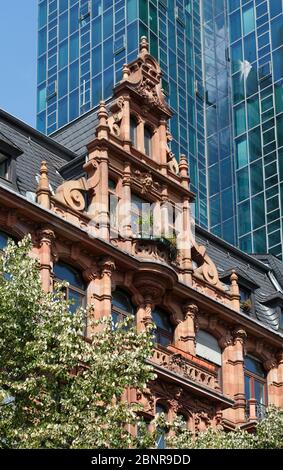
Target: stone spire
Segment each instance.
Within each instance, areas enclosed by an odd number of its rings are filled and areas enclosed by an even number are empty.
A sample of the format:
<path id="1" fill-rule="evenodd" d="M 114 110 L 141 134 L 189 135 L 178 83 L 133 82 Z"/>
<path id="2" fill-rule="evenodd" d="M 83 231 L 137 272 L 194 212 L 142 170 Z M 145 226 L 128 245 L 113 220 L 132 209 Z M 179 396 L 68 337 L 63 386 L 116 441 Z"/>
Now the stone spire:
<path id="1" fill-rule="evenodd" d="M 110 130 L 108 123 L 108 117 L 109 117 L 107 109 L 105 103 L 105 101 L 100 101 L 99 108 L 97 114 L 99 122 L 96 129 L 96 136 L 100 139 L 104 139 L 102 138 L 108 139 Z"/>
<path id="2" fill-rule="evenodd" d="M 51 193 L 48 176 L 48 170 L 47 166 L 46 161 L 42 161 L 41 163 L 40 172 L 40 176 L 38 184 L 36 191 L 37 201 L 39 204 L 47 209 L 50 209 L 51 205 L 50 201 Z"/>
<path id="3" fill-rule="evenodd" d="M 237 310 L 240 310 L 240 297 L 238 281 L 238 277 L 235 270 L 232 270 L 232 272 L 230 278 L 231 284 L 230 291 L 233 308 Z"/>
<path id="4" fill-rule="evenodd" d="M 181 183 L 184 188 L 189 189 L 189 184 L 190 180 L 189 175 L 189 168 L 187 159 L 185 155 L 183 153 L 180 157 L 179 166 L 179 175 L 181 179 Z"/>
<path id="5" fill-rule="evenodd" d="M 149 46 L 148 41 L 146 36 L 142 36 L 140 42 L 140 54 L 139 54 L 142 58 L 147 54 L 149 54 Z"/>

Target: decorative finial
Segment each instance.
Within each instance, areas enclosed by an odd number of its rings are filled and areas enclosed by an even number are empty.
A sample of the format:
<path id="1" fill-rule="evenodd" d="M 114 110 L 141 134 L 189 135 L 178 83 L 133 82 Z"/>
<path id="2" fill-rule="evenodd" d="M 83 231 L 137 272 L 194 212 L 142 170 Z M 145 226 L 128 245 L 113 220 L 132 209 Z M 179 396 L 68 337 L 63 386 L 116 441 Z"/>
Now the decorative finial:
<path id="1" fill-rule="evenodd" d="M 187 187 L 185 188 L 189 189 L 189 181 L 190 183 L 189 174 L 189 167 L 187 159 L 185 155 L 183 153 L 181 156 L 180 154 L 179 167 L 179 175 L 182 181 L 182 186 Z"/>
<path id="2" fill-rule="evenodd" d="M 235 310 L 240 310 L 240 297 L 238 281 L 238 276 L 235 270 L 232 270 L 230 278 L 231 283 L 230 292 L 232 304 Z"/>
<path id="3" fill-rule="evenodd" d="M 233 269 L 231 273 L 230 279 L 232 284 L 237 284 L 238 278 L 238 276 L 235 270 Z"/>
<path id="4" fill-rule="evenodd" d="M 130 70 L 127 64 L 125 64 L 123 65 L 122 74 L 122 80 L 124 81 L 128 80 L 128 79 L 130 75 Z"/>
<path id="5" fill-rule="evenodd" d="M 108 139 L 110 130 L 109 128 L 108 121 L 108 112 L 106 106 L 105 101 L 100 101 L 99 108 L 97 114 L 99 121 L 99 122 L 96 129 L 96 133 L 97 137 L 101 139 L 104 138 Z"/>
<path id="6" fill-rule="evenodd" d="M 37 202 L 44 207 L 48 209 L 50 209 L 50 199 L 51 193 L 49 185 L 48 174 L 48 170 L 46 161 L 42 161 L 41 163 L 40 170 L 40 176 L 38 184 L 36 191 L 37 198 Z"/>
<path id="7" fill-rule="evenodd" d="M 149 53 L 149 44 L 146 36 L 142 36 L 140 42 L 140 56 L 144 56 L 144 55 Z"/>

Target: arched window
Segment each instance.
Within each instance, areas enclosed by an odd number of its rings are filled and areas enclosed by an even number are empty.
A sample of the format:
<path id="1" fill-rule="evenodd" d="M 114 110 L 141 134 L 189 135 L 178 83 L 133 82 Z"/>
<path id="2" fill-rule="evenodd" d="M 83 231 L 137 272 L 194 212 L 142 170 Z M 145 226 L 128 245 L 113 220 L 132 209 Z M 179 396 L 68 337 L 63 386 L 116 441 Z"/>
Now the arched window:
<path id="1" fill-rule="evenodd" d="M 166 434 L 164 429 L 160 429 L 160 427 L 157 427 L 156 432 L 157 430 L 156 437 L 156 448 L 159 449 L 164 449 L 166 446 L 165 440 Z M 156 413 L 157 415 L 164 414 L 166 418 L 167 416 L 167 409 L 161 404 L 157 403 L 156 408 Z"/>
<path id="2" fill-rule="evenodd" d="M 113 292 L 112 297 L 112 319 L 114 324 L 115 324 L 122 320 L 129 315 L 134 315 L 135 313 L 135 309 L 128 294 L 122 290 L 121 289 L 117 289 Z"/>
<path id="3" fill-rule="evenodd" d="M 207 332 L 203 330 L 199 330 L 196 336 L 196 354 L 201 357 L 208 360 L 216 365 L 221 366 L 222 362 L 221 357 L 221 349 L 216 338 Z"/>
<path id="4" fill-rule="evenodd" d="M 156 328 L 154 332 L 155 338 L 156 343 L 166 347 L 167 346 L 171 343 L 172 343 L 173 337 L 173 328 L 170 322 L 168 314 L 160 309 L 157 309 L 152 312 L 152 318 L 156 326 Z"/>
<path id="5" fill-rule="evenodd" d="M 57 281 L 67 281 L 69 284 L 65 291 L 66 293 L 66 299 L 72 301 L 72 305 L 70 307 L 70 312 L 75 313 L 79 307 L 86 307 L 86 286 L 80 272 L 74 268 L 62 262 L 57 262 L 54 267 L 54 276 Z"/>
<path id="6" fill-rule="evenodd" d="M 135 148 L 137 145 L 137 121 L 135 117 L 133 116 L 131 116 L 130 119 L 130 139 L 132 143 L 132 144 Z"/>
<path id="7" fill-rule="evenodd" d="M 267 390 L 266 373 L 260 361 L 250 356 L 246 356 L 244 361 L 245 375 L 245 395 L 247 402 L 247 416 L 249 416 L 249 400 L 256 400 L 255 409 L 256 415 L 259 420 L 265 416 L 265 409 L 267 405 Z"/>
<path id="8" fill-rule="evenodd" d="M 4 232 L 0 231 L 0 252 L 4 250 L 3 249 L 7 246 L 9 236 L 8 238 L 8 235 Z"/>
<path id="9" fill-rule="evenodd" d="M 144 142 L 145 154 L 150 157 L 152 156 L 152 131 L 150 127 L 149 126 L 145 126 L 144 129 Z"/>

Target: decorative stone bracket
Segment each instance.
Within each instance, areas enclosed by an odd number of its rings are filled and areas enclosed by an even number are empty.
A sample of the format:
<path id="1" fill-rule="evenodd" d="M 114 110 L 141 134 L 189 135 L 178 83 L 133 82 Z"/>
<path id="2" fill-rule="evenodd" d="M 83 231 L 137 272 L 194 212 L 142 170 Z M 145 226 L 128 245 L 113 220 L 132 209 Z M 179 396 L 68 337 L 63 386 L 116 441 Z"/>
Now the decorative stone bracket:
<path id="1" fill-rule="evenodd" d="M 81 179 L 68 181 L 65 182 L 56 189 L 55 199 L 65 204 L 72 209 L 83 212 L 86 208 L 86 201 L 85 194 L 88 190 L 86 178 L 82 177 Z"/>

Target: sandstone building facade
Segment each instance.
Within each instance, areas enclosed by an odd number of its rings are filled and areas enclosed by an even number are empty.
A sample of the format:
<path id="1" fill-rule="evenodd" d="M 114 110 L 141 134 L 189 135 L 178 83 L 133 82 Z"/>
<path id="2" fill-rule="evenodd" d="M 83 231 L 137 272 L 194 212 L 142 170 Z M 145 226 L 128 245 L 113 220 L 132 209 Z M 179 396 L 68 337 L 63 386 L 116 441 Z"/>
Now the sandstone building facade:
<path id="1" fill-rule="evenodd" d="M 40 259 L 42 283 L 46 291 L 51 290 L 55 279 L 69 280 L 68 297 L 74 301 L 73 307 L 93 303 L 95 317 L 112 316 L 115 321 L 126 315 L 134 315 L 138 330 L 153 320 L 156 325 L 154 354 L 150 360 L 158 376 L 145 393 L 135 390 L 128 391 L 128 399 L 143 404 L 144 415 L 149 422 L 157 412 L 164 411 L 170 420 L 180 413 L 185 419 L 190 430 L 199 431 L 210 425 L 233 429 L 238 426 L 249 429 L 264 416 L 266 405 L 273 404 L 283 408 L 283 263 L 271 255 L 249 256 L 197 226 L 193 232 L 191 207 L 195 196 L 190 191 L 189 167 L 185 156 L 175 157 L 170 150 L 170 136 L 167 125 L 172 113 L 165 101 L 161 85 L 161 71 L 155 59 L 149 55 L 147 41 L 142 37 L 139 58 L 123 68 L 123 79 L 115 88 L 112 100 L 62 129 L 51 138 L 46 137 L 0 110 L 0 249 L 4 247 L 9 237 L 20 239 L 28 233 L 32 233 L 34 254 Z M 151 203 L 150 211 L 145 216 L 142 207 Z M 85 334 L 90 334 L 90 326 L 87 322 Z"/>

